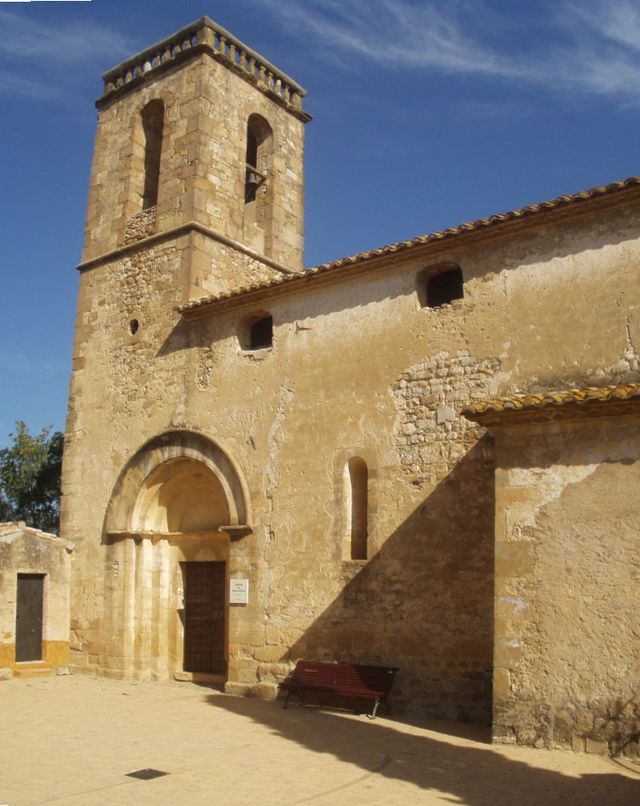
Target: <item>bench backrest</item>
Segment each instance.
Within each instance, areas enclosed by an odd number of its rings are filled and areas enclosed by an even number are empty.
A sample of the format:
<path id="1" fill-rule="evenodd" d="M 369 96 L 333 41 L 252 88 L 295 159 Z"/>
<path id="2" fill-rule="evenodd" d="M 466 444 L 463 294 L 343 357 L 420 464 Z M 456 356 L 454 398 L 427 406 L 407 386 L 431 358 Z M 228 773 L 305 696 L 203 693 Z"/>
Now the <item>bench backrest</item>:
<path id="1" fill-rule="evenodd" d="M 354 664 L 320 662 L 316 661 L 299 660 L 290 679 L 294 683 L 305 684 L 335 688 L 365 688 L 386 695 L 390 692 L 397 668 Z"/>

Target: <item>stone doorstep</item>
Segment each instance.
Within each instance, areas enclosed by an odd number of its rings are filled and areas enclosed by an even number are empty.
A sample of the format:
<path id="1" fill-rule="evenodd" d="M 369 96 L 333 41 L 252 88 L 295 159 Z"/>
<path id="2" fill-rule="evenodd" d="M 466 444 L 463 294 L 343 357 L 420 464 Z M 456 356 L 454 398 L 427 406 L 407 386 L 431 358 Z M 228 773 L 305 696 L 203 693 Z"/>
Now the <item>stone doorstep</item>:
<path id="1" fill-rule="evenodd" d="M 226 676 L 222 674 L 203 673 L 180 671 L 176 671 L 173 676 L 175 681 L 180 682 L 187 682 L 202 683 L 217 686 L 223 686 L 226 681 Z"/>
<path id="2" fill-rule="evenodd" d="M 55 670 L 42 661 L 31 661 L 29 662 L 22 662 L 16 663 L 12 673 L 15 678 L 31 678 L 52 676 L 55 674 Z"/>

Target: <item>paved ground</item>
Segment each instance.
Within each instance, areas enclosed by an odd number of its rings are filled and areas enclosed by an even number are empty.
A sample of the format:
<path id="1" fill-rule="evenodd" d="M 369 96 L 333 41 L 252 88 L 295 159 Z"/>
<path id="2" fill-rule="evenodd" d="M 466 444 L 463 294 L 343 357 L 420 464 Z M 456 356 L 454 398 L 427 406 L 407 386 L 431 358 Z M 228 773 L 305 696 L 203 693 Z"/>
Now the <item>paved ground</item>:
<path id="1" fill-rule="evenodd" d="M 554 806 L 640 806 L 640 765 L 580 754 L 490 746 L 480 728 L 443 722 L 413 725 L 382 718 L 371 721 L 363 717 L 291 706 L 285 712 L 278 704 L 226 696 L 192 684 L 133 683 L 78 676 L 0 682 L 0 803 L 12 806 L 52 803 L 68 806 L 99 804 L 169 804 L 183 806 L 242 804 L 470 804 L 474 806 Z M 169 774 L 152 780 L 135 780 L 125 773 L 151 767 Z"/>

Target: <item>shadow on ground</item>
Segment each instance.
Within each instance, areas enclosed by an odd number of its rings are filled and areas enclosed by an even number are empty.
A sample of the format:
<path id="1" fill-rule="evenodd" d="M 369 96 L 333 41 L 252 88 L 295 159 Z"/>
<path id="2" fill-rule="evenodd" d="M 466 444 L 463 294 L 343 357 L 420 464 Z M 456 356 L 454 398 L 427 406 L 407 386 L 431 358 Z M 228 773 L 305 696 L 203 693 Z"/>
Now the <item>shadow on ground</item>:
<path id="1" fill-rule="evenodd" d="M 347 719 L 339 714 L 294 706 L 284 710 L 279 704 L 250 699 L 233 698 L 211 694 L 205 698 L 213 706 L 252 720 L 268 727 L 275 734 L 320 754 L 330 754 L 340 761 L 355 765 L 367 773 L 380 775 L 416 786 L 426 791 L 442 792 L 445 800 L 475 806 L 500 806 L 504 804 L 562 804 L 566 806 L 630 806 L 640 803 L 640 777 L 632 778 L 614 772 L 590 774 L 574 777 L 556 771 L 534 767 L 524 761 L 506 757 L 482 742 L 487 737 L 479 726 L 459 725 L 457 734 L 477 743 L 472 746 L 463 746 L 448 741 L 445 734 L 436 739 L 425 735 L 416 736 L 402 730 L 402 725 L 388 720 Z M 440 723 L 420 723 L 428 729 L 440 729 Z M 567 767 L 572 755 L 567 753 Z M 327 795 L 333 791 L 328 783 Z"/>

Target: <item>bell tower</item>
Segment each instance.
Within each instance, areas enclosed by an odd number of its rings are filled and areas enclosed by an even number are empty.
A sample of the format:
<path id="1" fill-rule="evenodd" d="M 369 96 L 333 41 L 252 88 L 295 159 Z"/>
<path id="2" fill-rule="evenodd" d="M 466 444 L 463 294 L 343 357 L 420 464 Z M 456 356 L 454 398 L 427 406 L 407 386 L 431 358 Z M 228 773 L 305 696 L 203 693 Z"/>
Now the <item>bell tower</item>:
<path id="1" fill-rule="evenodd" d="M 240 368 L 250 372 L 254 367 L 243 361 L 233 326 L 216 321 L 211 332 L 184 324 L 177 310 L 185 302 L 303 271 L 303 135 L 309 116 L 302 110 L 303 89 L 288 76 L 205 16 L 105 73 L 99 112 L 82 258 L 63 466 L 62 533 L 77 546 L 71 596 L 72 664 L 114 674 L 166 677 L 190 671 L 188 631 L 183 622 L 186 566 L 193 562 L 219 569 L 218 590 L 224 611 L 226 576 L 240 567 L 230 536 L 250 534 L 250 506 L 244 477 L 222 445 L 236 441 L 237 422 L 222 425 L 221 414 L 236 411 L 227 394 L 242 386 L 236 377 Z M 220 619 L 215 671 L 229 663 L 229 679 L 244 673 L 229 647 L 235 629 Z M 233 362 L 209 384 L 213 365 Z"/>
<path id="2" fill-rule="evenodd" d="M 92 171 L 82 269 L 152 243 L 174 240 L 180 250 L 186 299 L 227 290 L 267 276 L 301 270 L 303 246 L 303 129 L 310 117 L 302 110 L 303 88 L 210 19 L 204 17 L 104 73 L 104 93 L 97 103 L 99 118 Z"/>

